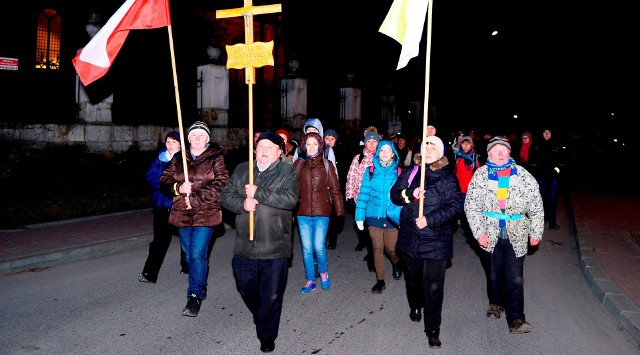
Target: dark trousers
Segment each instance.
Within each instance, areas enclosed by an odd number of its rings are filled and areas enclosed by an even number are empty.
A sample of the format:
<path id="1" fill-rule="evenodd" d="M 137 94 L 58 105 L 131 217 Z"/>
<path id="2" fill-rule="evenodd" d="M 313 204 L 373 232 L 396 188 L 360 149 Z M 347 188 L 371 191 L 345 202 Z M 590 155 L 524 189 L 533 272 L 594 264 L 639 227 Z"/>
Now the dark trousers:
<path id="1" fill-rule="evenodd" d="M 329 220 L 329 224 L 327 232 L 327 245 L 335 247 L 337 244 L 337 239 L 338 235 L 342 232 L 344 224 L 344 216 L 338 216 L 332 215 Z"/>
<path id="2" fill-rule="evenodd" d="M 548 222 L 550 227 L 557 225 L 557 220 L 556 216 L 557 204 L 558 179 L 554 177 L 550 178 L 539 178 L 537 179 L 539 186 L 541 195 L 543 199 L 545 218 Z"/>
<path id="3" fill-rule="evenodd" d="M 278 335 L 282 307 L 288 272 L 287 258 L 271 259 L 248 259 L 234 254 L 232 261 L 232 267 L 237 289 L 246 305 L 252 314 L 258 339 L 262 341 L 275 341 Z"/>
<path id="4" fill-rule="evenodd" d="M 415 259 L 407 256 L 406 254 L 400 253 L 399 255 L 404 268 L 406 291 L 409 304 L 411 309 L 424 307 L 424 320 L 425 332 L 435 331 L 439 332 L 440 328 L 444 289 L 445 273 L 447 265 L 447 260 Z"/>
<path id="5" fill-rule="evenodd" d="M 509 239 L 499 239 L 492 253 L 485 252 L 486 264 L 489 269 L 488 272 L 487 287 L 489 299 L 489 303 L 504 307 L 507 321 L 510 322 L 516 319 L 525 319 L 524 308 L 524 283 L 523 274 L 524 256 L 517 258 Z"/>
<path id="6" fill-rule="evenodd" d="M 142 272 L 147 274 L 147 278 L 149 281 L 156 282 L 161 267 L 173 237 L 177 232 L 176 228 L 169 224 L 170 209 L 153 208 L 153 228 L 154 236 L 152 241 L 149 245 L 149 253 Z M 186 263 L 184 259 L 184 252 L 181 251 L 181 266 L 186 266 Z"/>

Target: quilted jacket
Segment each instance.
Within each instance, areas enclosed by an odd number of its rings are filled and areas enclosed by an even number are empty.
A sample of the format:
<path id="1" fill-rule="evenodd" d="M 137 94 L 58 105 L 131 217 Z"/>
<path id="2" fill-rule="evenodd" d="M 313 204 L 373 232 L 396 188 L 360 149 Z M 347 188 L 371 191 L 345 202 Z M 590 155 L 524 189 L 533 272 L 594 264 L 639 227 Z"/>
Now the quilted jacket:
<path id="1" fill-rule="evenodd" d="M 179 195 L 175 193 L 179 186 L 185 179 L 182 157 L 178 155 L 174 156 L 169 165 L 163 172 L 160 181 L 164 192 L 174 196 L 169 219 L 169 223 L 178 227 L 197 226 L 215 226 L 222 223 L 222 213 L 220 203 L 220 193 L 229 180 L 229 174 L 226 168 L 222 153 L 224 148 L 212 142 L 195 160 L 190 153 L 186 155 L 186 159 L 189 181 L 193 182 L 191 195 L 189 197 L 192 208 L 188 209 L 183 195 Z"/>
<path id="2" fill-rule="evenodd" d="M 539 190 L 539 186 L 535 178 L 522 166 L 516 165 L 517 174 L 510 177 L 506 205 L 506 214 L 513 215 L 521 214 L 525 217 L 515 220 L 506 220 L 507 235 L 518 258 L 527 254 L 528 240 L 530 236 L 541 239 L 544 229 L 544 212 L 542 199 Z M 476 171 L 469 185 L 464 207 L 467 218 L 473 234 L 476 239 L 485 232 L 489 237 L 489 243 L 485 251 L 492 252 L 497 242 L 500 229 L 498 219 L 485 215 L 484 211 L 496 213 L 501 213 L 497 199 L 498 181 L 489 181 L 488 176 L 488 168 L 485 164 Z"/>
<path id="3" fill-rule="evenodd" d="M 408 179 L 412 169 L 406 169 L 398 179 L 391 190 L 391 200 L 397 205 L 402 206 L 399 231 L 396 246 L 396 250 L 416 259 L 446 260 L 453 257 L 453 223 L 459 216 L 462 210 L 461 195 L 458 181 L 453 173 L 446 156 L 426 166 L 424 183 L 425 191 L 425 197 L 423 201 L 423 214 L 427 220 L 427 226 L 420 230 L 416 225 L 415 220 L 419 214 L 419 200 L 407 203 L 402 195 L 403 190 L 407 196 L 412 196 L 414 189 L 420 186 L 420 178 L 416 178 L 421 175 L 420 169 L 409 186 Z"/>

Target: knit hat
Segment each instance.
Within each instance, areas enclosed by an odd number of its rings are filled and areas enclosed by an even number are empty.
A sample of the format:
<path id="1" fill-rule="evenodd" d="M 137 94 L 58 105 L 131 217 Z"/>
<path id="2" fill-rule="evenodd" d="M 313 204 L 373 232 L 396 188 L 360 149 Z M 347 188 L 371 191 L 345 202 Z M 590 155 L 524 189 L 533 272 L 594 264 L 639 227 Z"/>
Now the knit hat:
<path id="1" fill-rule="evenodd" d="M 180 136 L 179 132 L 175 131 L 171 131 L 167 133 L 165 137 L 165 144 L 167 139 L 167 138 L 171 137 L 172 138 L 178 142 L 180 142 Z"/>
<path id="2" fill-rule="evenodd" d="M 339 138 L 339 137 L 338 133 L 335 130 L 331 129 L 329 129 L 325 131 L 323 139 L 324 137 L 325 139 L 327 135 L 332 136 L 336 139 L 336 142 Z"/>
<path id="3" fill-rule="evenodd" d="M 210 140 L 210 132 L 209 128 L 207 124 L 201 121 L 196 121 L 189 127 L 188 132 L 188 139 L 190 139 L 191 134 L 196 131 L 201 131 L 207 135 L 208 141 Z"/>
<path id="4" fill-rule="evenodd" d="M 259 136 L 256 141 L 256 146 L 261 140 L 266 139 L 270 141 L 281 148 L 283 148 L 284 142 L 281 136 L 276 133 L 269 131 L 265 131 L 267 132 L 262 132 Z"/>
<path id="5" fill-rule="evenodd" d="M 508 141 L 504 138 L 497 136 L 490 140 L 487 146 L 487 152 L 489 152 L 494 145 L 499 144 L 506 146 L 511 152 L 511 147 Z"/>
<path id="6" fill-rule="evenodd" d="M 364 141 L 365 143 L 370 140 L 375 140 L 378 142 L 380 142 L 380 136 L 377 132 L 369 131 L 366 135 Z"/>
<path id="7" fill-rule="evenodd" d="M 527 137 L 531 140 L 532 138 L 532 134 L 528 131 L 524 131 L 521 136 L 521 138 L 526 136 Z"/>
<path id="8" fill-rule="evenodd" d="M 286 141 L 285 143 L 289 141 L 290 139 L 290 135 L 288 131 L 284 129 L 280 129 L 276 131 L 276 134 L 280 135 L 281 134 L 285 135 L 286 139 Z"/>
<path id="9" fill-rule="evenodd" d="M 461 142 L 467 140 L 465 141 L 469 141 L 471 145 L 473 145 L 473 141 L 471 137 L 469 136 L 464 136 L 461 138 Z"/>
<path id="10" fill-rule="evenodd" d="M 428 143 L 434 144 L 436 146 L 438 153 L 438 159 L 442 157 L 444 154 L 444 145 L 441 139 L 436 136 L 427 136 L 425 140 L 425 144 Z"/>

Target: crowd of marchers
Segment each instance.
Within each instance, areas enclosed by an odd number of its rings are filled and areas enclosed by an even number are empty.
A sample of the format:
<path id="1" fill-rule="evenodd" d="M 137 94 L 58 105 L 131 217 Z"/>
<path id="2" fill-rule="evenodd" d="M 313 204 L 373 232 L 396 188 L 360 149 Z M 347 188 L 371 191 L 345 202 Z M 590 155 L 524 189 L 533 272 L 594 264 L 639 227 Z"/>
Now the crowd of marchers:
<path id="1" fill-rule="evenodd" d="M 198 120 L 188 128 L 185 153 L 180 150 L 181 135 L 174 131 L 166 134 L 165 145 L 149 168 L 147 180 L 153 189 L 154 238 L 149 247 L 149 253 L 138 279 L 144 283 L 155 283 L 173 235 L 179 235 L 181 254 L 181 273 L 188 275 L 187 302 L 181 315 L 196 317 L 207 295 L 208 259 L 214 230 L 223 224 L 222 211 L 233 214 L 236 237 L 231 266 L 239 294 L 251 313 L 262 352 L 273 352 L 278 334 L 296 229 L 302 251 L 303 275 L 295 275 L 303 281 L 299 294 L 330 290 L 341 287 L 331 283 L 327 252 L 335 249 L 344 226 L 345 213 L 352 214 L 358 240 L 355 250 L 367 252 L 363 261 L 376 277 L 371 292 L 378 295 L 386 289 L 385 266 L 390 266 L 394 280 L 404 279 L 410 321 L 423 322 L 428 345 L 433 348 L 441 347 L 441 325 L 446 270 L 453 257 L 453 234 L 459 228 L 480 257 L 487 276 L 487 317 L 493 319 L 506 318 L 509 333 L 529 333 L 532 329 L 524 314 L 524 261 L 530 250 L 539 244 L 545 228 L 559 229 L 556 218 L 557 196 L 562 174 L 566 171 L 566 153 L 547 128 L 537 134 L 525 130 L 519 135 L 495 135 L 458 131 L 441 138 L 433 125 L 426 126 L 424 137 L 391 132 L 382 133 L 374 126 L 363 127 L 361 133 L 324 128 L 319 118 L 309 118 L 304 125 L 298 141 L 285 129 L 255 132 L 253 140 L 255 150 L 249 161 L 239 161 L 211 139 L 211 127 Z"/>

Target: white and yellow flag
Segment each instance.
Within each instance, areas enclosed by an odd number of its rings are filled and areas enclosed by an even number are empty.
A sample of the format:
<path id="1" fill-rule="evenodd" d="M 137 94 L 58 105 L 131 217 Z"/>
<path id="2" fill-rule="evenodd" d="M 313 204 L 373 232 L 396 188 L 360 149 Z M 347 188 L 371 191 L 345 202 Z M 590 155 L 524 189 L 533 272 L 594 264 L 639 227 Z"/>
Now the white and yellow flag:
<path id="1" fill-rule="evenodd" d="M 385 19 L 380 27 L 379 31 L 400 43 L 402 47 L 398 64 L 397 70 L 404 68 L 408 63 L 410 59 L 419 55 L 419 47 L 424 26 L 429 0 L 394 0 Z"/>

